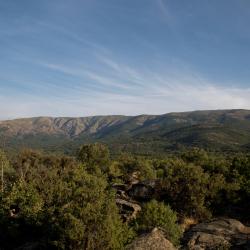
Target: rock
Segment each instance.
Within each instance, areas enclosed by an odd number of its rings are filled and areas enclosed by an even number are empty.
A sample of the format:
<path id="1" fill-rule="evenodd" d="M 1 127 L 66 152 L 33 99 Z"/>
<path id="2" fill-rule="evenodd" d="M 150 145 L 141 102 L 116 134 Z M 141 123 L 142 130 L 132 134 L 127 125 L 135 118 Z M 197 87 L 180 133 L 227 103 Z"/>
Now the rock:
<path id="1" fill-rule="evenodd" d="M 163 232 L 157 228 L 154 228 L 150 233 L 146 234 L 140 236 L 131 243 L 126 249 L 127 250 L 176 250 L 176 249 L 171 242 L 166 239 Z"/>
<path id="2" fill-rule="evenodd" d="M 116 198 L 116 203 L 118 206 L 120 210 L 120 212 L 122 216 L 124 221 L 127 222 L 128 222 L 136 218 L 137 214 L 137 213 L 141 211 L 141 206 L 136 203 L 130 202 L 129 201 L 118 198 Z"/>
<path id="3" fill-rule="evenodd" d="M 116 193 L 118 197 L 126 200 L 130 200 L 132 201 L 134 200 L 139 202 L 148 201 L 152 199 L 158 199 L 161 197 L 162 193 L 162 187 L 161 180 L 157 179 L 153 179 L 141 181 L 139 182 L 138 176 L 140 172 L 136 171 L 131 174 L 130 179 L 126 184 L 122 184 L 114 183 L 111 187 L 116 190 Z"/>
<path id="4" fill-rule="evenodd" d="M 19 206 L 17 205 L 11 205 L 10 208 L 9 212 L 10 216 L 10 217 L 15 218 L 17 218 L 19 214 L 20 210 Z"/>
<path id="5" fill-rule="evenodd" d="M 127 192 L 130 197 L 136 200 L 143 201 L 149 200 L 152 199 L 155 193 L 155 189 L 151 186 L 143 183 L 137 183 L 139 184 L 134 184 Z"/>
<path id="6" fill-rule="evenodd" d="M 127 190 L 127 194 L 133 199 L 140 201 L 148 201 L 152 199 L 158 199 L 161 197 L 162 193 L 162 185 L 161 180 L 157 179 L 153 179 L 151 180 L 145 180 L 133 185 Z"/>
<path id="7" fill-rule="evenodd" d="M 139 181 L 140 172 L 138 171 L 133 171 L 135 172 L 131 173 L 130 178 L 129 176 L 128 184 L 131 185 L 137 184 Z"/>
<path id="8" fill-rule="evenodd" d="M 208 222 L 198 224 L 185 233 L 184 241 L 186 241 L 187 249 L 194 250 L 229 249 L 249 249 L 250 241 L 250 228 L 245 226 L 240 222 L 236 220 L 232 219 L 215 219 Z"/>
<path id="9" fill-rule="evenodd" d="M 128 195 L 126 193 L 126 185 L 124 184 L 114 184 L 113 183 L 112 188 L 116 190 L 116 196 L 117 198 L 121 198 L 127 200 L 129 200 L 130 199 Z"/>
<path id="10" fill-rule="evenodd" d="M 127 187 L 125 184 L 115 183 L 112 185 L 112 189 L 113 188 L 118 191 L 119 190 L 125 191 Z"/>
<path id="11" fill-rule="evenodd" d="M 198 224 L 198 223 L 197 219 L 190 217 L 186 217 L 182 216 L 184 217 L 180 217 L 180 221 L 179 221 L 183 232 L 187 231 L 188 230 L 193 226 Z"/>

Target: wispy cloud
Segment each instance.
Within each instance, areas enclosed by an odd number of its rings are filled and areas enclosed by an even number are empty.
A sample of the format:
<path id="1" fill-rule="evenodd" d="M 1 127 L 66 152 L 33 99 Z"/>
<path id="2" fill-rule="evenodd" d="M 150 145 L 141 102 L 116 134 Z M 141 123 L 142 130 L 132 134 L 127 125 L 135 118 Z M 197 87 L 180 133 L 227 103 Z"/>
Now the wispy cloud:
<path id="1" fill-rule="evenodd" d="M 166 0 L 156 0 L 156 2 L 160 11 L 161 14 L 163 18 L 167 24 L 170 28 L 174 28 L 173 27 L 176 22 L 176 19 L 174 15 L 171 12 L 168 5 L 168 1 Z"/>
<path id="2" fill-rule="evenodd" d="M 169 10 L 167 6 L 167 1 L 165 0 L 157 0 L 158 5 L 160 9 L 166 18 L 170 20 L 172 19 L 172 17 Z"/>
<path id="3" fill-rule="evenodd" d="M 250 95 L 250 90 L 218 88 L 211 86 L 206 86 L 196 89 L 191 86 L 183 86 L 183 92 L 180 92 L 180 89 L 176 89 L 175 91 L 162 93 L 157 92 L 150 94 L 133 96 L 129 95 L 109 94 L 95 94 L 97 95 L 82 98 L 77 96 L 71 100 L 70 97 L 66 100 L 62 98 L 60 99 L 56 98 L 49 101 L 45 98 L 33 98 L 30 96 L 20 96 L 19 98 L 13 97 L 0 96 L 0 107 L 1 119 L 36 116 L 81 116 L 113 114 L 138 115 L 139 114 L 159 114 L 176 111 L 184 111 L 200 109 L 221 109 L 242 108 L 249 109 L 250 105 L 249 97 Z M 10 104 L 5 105 L 6 101 Z"/>
<path id="4" fill-rule="evenodd" d="M 123 65 L 112 58 L 103 57 L 100 61 L 107 66 L 107 78 L 85 70 L 81 71 L 77 69 L 74 70 L 53 64 L 46 65 L 53 70 L 58 70 L 67 74 L 82 75 L 90 79 L 96 84 L 107 85 L 111 88 L 105 88 L 105 92 L 90 90 L 86 92 L 77 90 L 72 93 L 72 87 L 69 86 L 64 89 L 64 93 L 55 97 L 38 97 L 30 94 L 15 96 L 0 96 L 0 119 L 13 118 L 17 117 L 46 115 L 53 116 L 81 116 L 113 114 L 136 115 L 144 113 L 151 114 L 159 114 L 176 111 L 184 111 L 200 109 L 217 109 L 250 108 L 250 88 L 228 87 L 219 87 L 219 84 L 212 82 L 193 72 L 178 72 L 170 77 L 167 73 L 147 72 L 136 69 L 132 69 L 127 65 Z M 117 93 L 112 90 L 112 87 L 125 88 L 131 88 L 134 81 L 133 91 L 129 92 L 123 91 Z M 120 86 L 120 79 L 123 79 L 124 85 Z M 143 85 L 138 84 L 138 82 L 143 83 Z M 4 104 L 8 102 L 8 107 Z"/>
<path id="5" fill-rule="evenodd" d="M 151 114 L 160 114 L 175 111 L 183 111 L 201 109 L 222 109 L 241 108 L 250 109 L 250 89 L 242 84 L 222 84 L 206 78 L 200 73 L 195 70 L 190 70 L 191 64 L 180 63 L 182 51 L 188 60 L 193 61 L 196 49 L 196 41 L 184 39 L 186 30 L 180 26 L 181 18 L 168 0 L 153 0 L 154 8 L 142 10 L 143 14 L 138 15 L 138 9 L 128 8 L 134 16 L 132 22 L 125 22 L 128 15 L 123 13 L 123 18 L 117 20 L 117 24 L 110 19 L 106 18 L 106 14 L 101 7 L 97 13 L 103 13 L 95 24 L 91 14 L 87 25 L 82 18 L 80 23 L 72 16 L 65 21 L 68 14 L 65 10 L 65 16 L 56 18 L 52 17 L 28 23 L 24 22 L 23 25 L 8 27 L 0 30 L 2 44 L 6 46 L 0 51 L 4 58 L 0 64 L 1 68 L 0 97 L 0 119 L 33 116 L 80 116 L 114 114 L 135 115 L 144 113 Z M 199 63 L 206 62 L 213 56 L 216 60 L 215 54 L 202 57 L 203 50 L 197 50 L 196 59 L 196 69 L 199 69 Z M 136 41 L 122 41 L 123 37 L 135 37 Z M 141 18 L 146 21 L 147 26 L 141 26 L 143 22 L 137 22 Z M 158 16 L 153 20 L 147 17 L 157 14 Z M 197 36 L 205 40 L 210 40 L 203 35 Z M 19 37 L 16 43 L 12 37 Z M 159 60 L 159 69 L 155 62 Z M 135 23 L 135 30 L 130 24 Z M 211 71 L 218 66 L 215 64 Z M 157 28 L 164 26 L 164 30 Z M 172 66 L 172 59 L 176 61 Z M 182 44 L 186 48 L 182 50 Z M 74 26 L 75 30 L 69 28 Z"/>
<path id="6" fill-rule="evenodd" d="M 52 70 L 58 71 L 64 74 L 69 75 L 82 79 L 83 83 L 89 80 L 94 81 L 96 85 L 102 85 L 116 88 L 121 89 L 130 89 L 133 87 L 128 85 L 130 84 L 126 84 L 126 80 L 122 81 L 123 80 L 110 76 L 105 76 L 99 73 L 89 70 L 91 69 L 87 69 L 83 66 L 80 68 L 71 68 L 71 67 L 59 64 L 43 63 L 39 63 L 41 66 L 46 67 Z"/>

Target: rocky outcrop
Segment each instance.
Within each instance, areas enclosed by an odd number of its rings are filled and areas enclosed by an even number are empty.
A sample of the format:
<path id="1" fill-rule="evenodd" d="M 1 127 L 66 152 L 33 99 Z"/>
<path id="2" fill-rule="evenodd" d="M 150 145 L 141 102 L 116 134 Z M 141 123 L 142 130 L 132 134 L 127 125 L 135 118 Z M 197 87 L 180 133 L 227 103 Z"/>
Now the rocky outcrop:
<path id="1" fill-rule="evenodd" d="M 150 186 L 148 186 L 142 183 L 138 183 L 138 184 L 133 185 L 129 191 L 128 189 L 128 195 L 134 199 L 141 201 L 151 200 L 154 194 L 154 189 Z"/>
<path id="2" fill-rule="evenodd" d="M 132 244 L 127 247 L 126 250 L 176 250 L 176 249 L 171 242 L 166 239 L 163 232 L 159 229 L 158 228 L 154 228 L 150 233 L 146 234 L 140 236 L 132 242 Z"/>
<path id="3" fill-rule="evenodd" d="M 127 184 L 128 188 L 128 189 L 132 187 L 134 185 L 138 183 L 139 183 L 140 176 L 140 172 L 139 171 L 135 171 L 131 173 L 126 184 Z"/>
<path id="4" fill-rule="evenodd" d="M 137 214 L 141 211 L 141 206 L 136 203 L 130 202 L 126 200 L 118 198 L 116 198 L 116 203 L 118 206 L 123 219 L 125 222 L 129 222 L 134 219 L 136 219 Z"/>
<path id="5" fill-rule="evenodd" d="M 125 184 L 119 184 L 115 183 L 111 186 L 116 190 L 116 202 L 119 208 L 121 214 L 124 221 L 128 222 L 132 220 L 133 219 L 135 219 L 139 211 L 141 211 L 141 207 L 139 203 L 144 201 L 148 201 L 154 198 L 156 198 L 156 194 L 161 193 L 159 192 L 158 191 L 160 182 L 158 181 L 160 180 L 147 180 L 140 182 L 139 181 L 138 176 L 138 172 L 131 173 L 131 177 L 129 182 Z"/>
<path id="6" fill-rule="evenodd" d="M 157 196 L 159 196 L 161 192 L 161 190 L 160 185 L 161 185 L 160 181 L 156 179 L 157 180 L 148 180 L 142 181 L 132 185 L 127 191 L 127 194 L 132 198 L 139 201 L 146 201 L 157 198 Z"/>
<path id="7" fill-rule="evenodd" d="M 250 249 L 250 227 L 246 227 L 240 222 L 236 220 L 232 219 L 215 219 L 208 222 L 198 224 L 190 229 L 185 235 L 184 239 L 185 243 L 183 244 L 187 246 L 182 249 L 197 250 L 201 250 L 224 249 L 237 249 L 239 250 Z"/>
<path id="8" fill-rule="evenodd" d="M 182 241 L 182 250 L 224 250 L 228 249 L 237 250 L 250 250 L 250 227 L 246 227 L 240 222 L 234 219 L 218 218 L 198 224 L 196 220 L 191 218 L 183 218 L 183 220 L 179 220 L 184 232 L 185 230 L 184 237 Z M 159 199 L 162 194 L 160 181 L 156 179 L 157 180 L 149 180 L 132 183 L 122 184 L 114 184 L 113 187 L 116 191 L 116 202 L 120 208 L 120 212 L 125 222 L 129 222 L 137 217 L 138 214 L 141 210 L 140 204 L 151 199 Z M 157 245 L 160 241 L 164 245 L 165 240 L 163 230 L 160 234 L 156 229 L 157 233 L 153 232 L 143 235 L 136 239 L 130 247 L 131 250 L 136 249 L 174 249 L 170 247 L 167 248 L 161 245 Z M 155 238 L 159 237 L 158 242 Z M 163 236 L 159 235 L 163 232 Z"/>

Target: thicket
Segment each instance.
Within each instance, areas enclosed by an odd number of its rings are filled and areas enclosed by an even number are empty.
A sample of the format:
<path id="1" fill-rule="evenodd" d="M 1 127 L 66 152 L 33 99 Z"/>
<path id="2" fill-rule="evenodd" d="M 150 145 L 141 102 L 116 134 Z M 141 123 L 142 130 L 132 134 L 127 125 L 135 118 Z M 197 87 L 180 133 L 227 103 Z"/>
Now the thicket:
<path id="1" fill-rule="evenodd" d="M 160 229 L 164 232 L 166 236 L 173 244 L 178 245 L 182 232 L 181 228 L 177 223 L 177 216 L 175 212 L 173 211 L 169 205 L 164 204 L 164 202 L 158 202 L 155 200 L 151 200 L 143 206 L 143 209 L 136 220 L 136 224 L 138 232 L 139 231 L 149 231 L 156 227 Z"/>
<path id="2" fill-rule="evenodd" d="M 181 234 L 177 221 L 183 217 L 192 217 L 200 220 L 219 215 L 225 215 L 244 218 L 249 221 L 250 181 L 250 156 L 246 154 L 241 154 L 226 156 L 222 154 L 213 154 L 197 148 L 186 151 L 177 156 L 165 157 L 165 159 L 147 159 L 130 155 L 123 155 L 111 160 L 106 146 L 100 144 L 82 145 L 76 157 L 48 155 L 28 150 L 19 153 L 15 159 L 8 159 L 2 150 L 0 153 L 0 165 L 3 170 L 3 184 L 1 177 L 0 207 L 0 249 L 24 249 L 31 246 L 42 249 L 122 249 L 142 230 L 149 230 L 155 227 L 163 227 L 174 244 L 178 244 Z M 140 181 L 151 180 L 158 180 L 157 195 L 142 204 L 142 210 L 137 219 L 129 223 L 123 223 L 115 199 L 115 191 L 112 187 L 113 183 L 128 184 L 134 172 Z"/>

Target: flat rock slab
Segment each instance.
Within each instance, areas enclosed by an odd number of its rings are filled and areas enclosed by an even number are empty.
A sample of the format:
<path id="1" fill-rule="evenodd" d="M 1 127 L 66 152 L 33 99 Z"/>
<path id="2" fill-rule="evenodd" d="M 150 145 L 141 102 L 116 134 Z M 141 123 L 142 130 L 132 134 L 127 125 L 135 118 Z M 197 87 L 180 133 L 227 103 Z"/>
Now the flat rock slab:
<path id="1" fill-rule="evenodd" d="M 186 242 L 186 249 L 194 250 L 198 250 L 227 249 L 249 249 L 250 241 L 250 228 L 245 226 L 240 222 L 236 220 L 232 219 L 215 219 L 208 222 L 198 224 L 185 233 L 184 239 Z"/>

